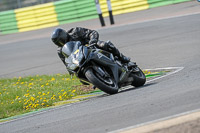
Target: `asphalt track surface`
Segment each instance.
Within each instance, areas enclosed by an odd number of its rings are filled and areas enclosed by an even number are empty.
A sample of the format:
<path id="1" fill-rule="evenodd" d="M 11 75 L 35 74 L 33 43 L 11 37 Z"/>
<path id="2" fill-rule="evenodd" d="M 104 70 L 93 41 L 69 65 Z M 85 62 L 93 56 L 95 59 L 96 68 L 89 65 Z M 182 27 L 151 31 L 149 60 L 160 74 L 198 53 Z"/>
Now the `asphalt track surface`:
<path id="1" fill-rule="evenodd" d="M 75 104 L 66 105 L 27 116 L 8 122 L 0 123 L 0 133 L 48 133 L 62 132 L 73 133 L 77 132 L 84 133 L 88 133 L 109 132 L 162 118 L 189 111 L 199 109 L 200 105 L 200 41 L 199 37 L 200 33 L 200 13 L 187 15 L 187 13 L 180 16 L 135 23 L 118 26 L 113 26 L 108 28 L 98 29 L 101 40 L 110 40 L 119 48 L 121 52 L 130 57 L 143 69 L 151 68 L 174 67 L 184 67 L 183 70 L 177 73 L 150 83 L 138 89 L 131 88 L 115 95 L 108 95 Z M 65 73 L 65 68 L 57 56 L 56 48 L 50 41 L 49 37 L 53 28 L 11 35 L 1 36 L 0 51 L 0 77 L 6 77 L 23 76 L 39 74 Z M 185 4 L 177 4 L 175 9 L 186 7 L 191 8 L 195 7 L 194 2 L 189 2 Z M 169 9 L 174 9 L 170 6 L 154 9 L 155 12 L 164 8 Z M 152 14 L 146 14 L 147 16 L 153 14 L 152 10 L 149 10 Z M 86 25 L 93 22 L 89 22 L 84 24 Z M 147 13 L 145 10 L 141 14 Z"/>

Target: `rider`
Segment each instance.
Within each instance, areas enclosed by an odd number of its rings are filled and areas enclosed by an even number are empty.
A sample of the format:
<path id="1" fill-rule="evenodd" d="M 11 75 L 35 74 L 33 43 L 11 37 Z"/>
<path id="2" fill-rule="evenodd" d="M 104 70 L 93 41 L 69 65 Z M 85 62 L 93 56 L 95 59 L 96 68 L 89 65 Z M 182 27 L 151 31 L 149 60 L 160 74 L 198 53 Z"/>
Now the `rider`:
<path id="1" fill-rule="evenodd" d="M 121 61 L 124 63 L 128 63 L 130 62 L 130 58 L 125 56 L 121 53 L 119 51 L 110 41 L 102 41 L 98 40 L 99 36 L 98 32 L 97 31 L 84 28 L 80 27 L 77 27 L 73 28 L 69 29 L 71 30 L 65 31 L 64 29 L 60 28 L 56 28 L 54 32 L 53 33 L 51 38 L 54 43 L 58 46 L 58 50 L 57 51 L 60 58 L 67 67 L 67 65 L 65 62 L 65 58 L 63 54 L 62 53 L 62 48 L 67 42 L 72 41 L 80 41 L 82 45 L 86 45 L 87 44 L 91 45 L 92 44 L 96 44 L 96 47 L 112 53 L 113 55 L 118 57 L 120 61 Z"/>

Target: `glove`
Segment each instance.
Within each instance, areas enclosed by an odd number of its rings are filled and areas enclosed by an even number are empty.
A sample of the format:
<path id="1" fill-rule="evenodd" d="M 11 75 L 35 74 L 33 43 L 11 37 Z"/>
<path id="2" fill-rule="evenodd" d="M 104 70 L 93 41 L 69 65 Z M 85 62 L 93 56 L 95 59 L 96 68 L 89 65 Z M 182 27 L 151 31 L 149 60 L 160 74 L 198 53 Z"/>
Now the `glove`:
<path id="1" fill-rule="evenodd" d="M 97 43 L 97 39 L 92 39 L 89 41 L 89 45 L 96 44 Z"/>

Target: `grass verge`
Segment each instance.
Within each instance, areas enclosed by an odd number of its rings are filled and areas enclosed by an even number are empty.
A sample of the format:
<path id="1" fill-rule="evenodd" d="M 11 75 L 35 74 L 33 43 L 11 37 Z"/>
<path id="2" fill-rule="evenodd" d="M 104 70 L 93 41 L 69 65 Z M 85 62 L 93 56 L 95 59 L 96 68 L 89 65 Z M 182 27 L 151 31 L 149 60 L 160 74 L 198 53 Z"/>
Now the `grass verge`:
<path id="1" fill-rule="evenodd" d="M 45 75 L 39 76 L 39 75 L 27 77 L 21 77 L 9 79 L 0 79 L 0 119 L 9 117 L 33 111 L 51 106 L 55 103 L 59 101 L 68 100 L 75 96 L 90 93 L 92 90 L 90 86 L 89 87 L 83 86 L 75 76 L 72 78 L 67 74 L 58 74 L 54 75 L 50 75 L 52 76 Z"/>
<path id="2" fill-rule="evenodd" d="M 9 79 L 0 79 L 0 119 L 2 119 L 21 114 L 52 106 L 56 103 L 60 101 L 63 101 L 71 99 L 76 96 L 80 95 L 87 94 L 94 92 L 94 91 L 91 86 L 83 86 L 75 76 L 73 78 L 68 74 L 58 74 L 54 75 L 44 75 L 38 76 L 40 75 L 25 77 L 21 77 Z M 151 73 L 148 71 L 144 71 L 145 74 L 147 78 L 153 77 L 161 74 L 159 73 Z"/>

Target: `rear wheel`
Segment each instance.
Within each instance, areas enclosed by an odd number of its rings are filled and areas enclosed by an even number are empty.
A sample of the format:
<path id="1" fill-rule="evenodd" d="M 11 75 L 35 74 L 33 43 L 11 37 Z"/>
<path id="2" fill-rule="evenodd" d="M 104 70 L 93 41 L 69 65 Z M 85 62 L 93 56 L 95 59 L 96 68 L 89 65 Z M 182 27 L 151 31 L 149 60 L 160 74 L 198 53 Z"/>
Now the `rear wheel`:
<path id="1" fill-rule="evenodd" d="M 135 71 L 131 73 L 131 75 L 134 79 L 134 81 L 132 83 L 133 86 L 138 87 L 143 86 L 145 84 L 146 80 L 145 73 L 144 75 L 143 71 L 138 67 L 133 68 L 135 69 Z"/>
<path id="2" fill-rule="evenodd" d="M 103 91 L 109 94 L 114 94 L 118 93 L 118 87 L 114 80 L 112 78 L 108 77 L 104 78 L 106 77 L 103 77 L 92 69 L 93 68 L 89 68 L 86 72 L 85 75 L 90 82 L 98 88 Z"/>

